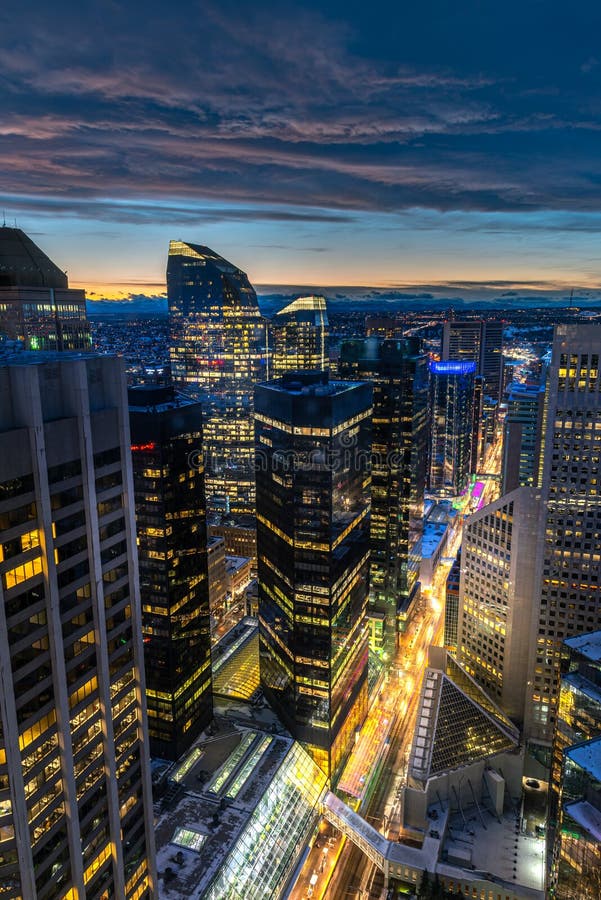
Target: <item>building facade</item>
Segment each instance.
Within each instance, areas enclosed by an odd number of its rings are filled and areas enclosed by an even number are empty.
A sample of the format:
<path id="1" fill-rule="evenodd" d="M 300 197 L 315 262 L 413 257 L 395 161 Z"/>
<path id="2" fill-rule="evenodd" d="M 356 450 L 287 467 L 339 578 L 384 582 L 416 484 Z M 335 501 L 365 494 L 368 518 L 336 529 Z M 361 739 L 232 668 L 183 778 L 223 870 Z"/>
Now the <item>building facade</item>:
<path id="1" fill-rule="evenodd" d="M 371 386 L 363 383 L 329 381 L 326 373 L 301 373 L 257 387 L 255 395 L 257 491 L 257 536 L 261 683 L 264 693 L 294 737 L 303 743 L 323 771 L 335 781 L 367 712 L 369 551 Z"/>
<path id="2" fill-rule="evenodd" d="M 172 386 L 139 385 L 128 390 L 135 497 L 146 676 L 146 690 L 150 745 L 153 756 L 176 761 L 212 719 L 209 587 L 207 563 L 206 517 L 202 459 L 201 404 L 175 391 Z"/>
<path id="3" fill-rule="evenodd" d="M 601 879 L 601 632 L 597 631 L 565 640 L 558 715 L 553 744 L 553 760 L 551 772 L 548 847 L 550 866 L 550 896 L 563 900 L 599 896 Z"/>
<path id="4" fill-rule="evenodd" d="M 266 347 L 266 323 L 259 310 L 256 294 L 245 273 L 207 247 L 180 241 L 170 241 L 167 271 L 167 285 L 170 325 L 170 351 L 172 375 L 175 382 L 200 398 L 203 402 L 207 508 L 210 513 L 254 514 L 255 505 L 253 415 L 253 386 L 267 376 Z"/>
<path id="5" fill-rule="evenodd" d="M 431 444 L 429 468 L 429 489 L 452 497 L 459 494 L 467 487 L 471 466 L 473 425 L 474 383 L 476 372 L 476 363 L 469 361 L 430 362 L 431 430 Z"/>
<path id="6" fill-rule="evenodd" d="M 541 439 L 542 416 L 544 405 L 545 385 L 514 383 L 508 386 L 507 399 L 507 413 L 504 421 L 503 430 L 502 492 L 506 493 L 520 486 L 532 486 L 537 484 Z"/>
<path id="7" fill-rule="evenodd" d="M 0 230 L 0 334 L 4 334 L 10 341 L 20 341 L 26 350 L 75 351 L 88 351 L 91 346 L 90 326 L 87 318 L 85 295 L 83 290 L 68 288 L 68 278 L 21 229 L 2 226 Z"/>
<path id="8" fill-rule="evenodd" d="M 539 504 L 536 491 L 526 488 L 519 488 L 488 505 L 466 519 L 463 528 L 457 633 L 457 660 L 513 722 L 522 726 L 524 720 L 531 645 L 535 642 L 536 608 L 535 602 L 537 535 L 539 516 Z"/>
<path id="9" fill-rule="evenodd" d="M 120 360 L 92 355 L 20 353 L 16 360 L 0 366 L 0 650 L 2 660 L 0 818 L 3 860 L 0 875 L 2 896 L 31 900 L 116 897 L 138 900 L 155 896 L 152 802 L 144 701 L 144 676 L 128 416 L 124 373 Z"/>
<path id="10" fill-rule="evenodd" d="M 343 378 L 369 380 L 373 386 L 372 454 L 372 499 L 370 536 L 371 552 L 370 575 L 370 614 L 385 614 L 381 654 L 385 661 L 393 661 L 399 630 L 403 630 L 419 595 L 419 573 L 421 561 L 428 432 L 428 362 L 418 338 L 383 340 L 373 337 L 342 343 L 338 374 Z"/>
<path id="11" fill-rule="evenodd" d="M 501 399 L 503 370 L 503 324 L 500 320 L 462 319 L 451 319 L 444 322 L 441 351 L 441 360 L 472 361 L 476 363 L 478 375 L 484 378 L 484 395 L 496 406 Z"/>
<path id="12" fill-rule="evenodd" d="M 329 369 L 329 356 L 328 349 L 329 327 L 325 297 L 321 296 L 309 296 L 298 298 L 277 313 L 272 319 L 269 325 L 269 378 L 277 378 L 291 371 L 308 370 L 320 370 L 325 371 Z"/>
<path id="13" fill-rule="evenodd" d="M 599 377 L 599 360 L 601 356 L 601 325 L 586 324 L 556 326 L 543 415 L 540 478 L 542 502 L 542 515 L 538 530 L 542 544 L 539 555 L 537 596 L 539 600 L 537 639 L 531 662 L 529 712 L 526 728 L 528 737 L 549 747 L 552 739 L 558 705 L 560 664 L 563 640 L 597 627 L 601 613 L 601 507 L 599 486 L 601 451 L 601 383 Z"/>

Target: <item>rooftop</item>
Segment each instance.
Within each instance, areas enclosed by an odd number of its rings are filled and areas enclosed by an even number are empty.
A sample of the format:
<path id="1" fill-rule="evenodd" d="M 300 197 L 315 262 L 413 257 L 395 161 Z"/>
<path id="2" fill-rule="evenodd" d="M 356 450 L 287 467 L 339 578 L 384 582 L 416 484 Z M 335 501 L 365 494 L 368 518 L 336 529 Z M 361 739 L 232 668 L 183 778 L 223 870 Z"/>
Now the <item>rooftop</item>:
<path id="1" fill-rule="evenodd" d="M 516 730 L 501 713 L 494 715 L 489 709 L 478 703 L 474 692 L 469 693 L 461 688 L 445 673 L 438 669 L 428 668 L 425 673 L 409 764 L 409 771 L 412 777 L 422 784 L 434 775 L 453 770 L 502 752 L 515 749 L 520 741 Z"/>
<path id="2" fill-rule="evenodd" d="M 261 896 L 272 896 L 272 890 L 288 877 L 307 835 L 307 828 L 313 828 L 318 812 L 318 799 L 325 785 L 325 779 L 306 752 L 288 736 L 272 734 L 255 727 L 246 728 L 217 716 L 219 727 L 216 734 L 197 743 L 174 770 L 161 804 L 156 828 L 157 866 L 160 882 L 160 896 L 177 900 L 194 900 L 239 895 L 252 884 L 263 889 Z"/>
<path id="3" fill-rule="evenodd" d="M 575 801 L 565 805 L 564 810 L 570 817 L 573 820 L 590 834 L 597 842 L 601 843 L 601 811 L 586 801 Z M 569 831 L 569 822 L 565 826 Z"/>
<path id="4" fill-rule="evenodd" d="M 0 287 L 39 287 L 63 289 L 68 288 L 68 280 L 66 274 L 20 229 L 0 226 Z"/>
<path id="5" fill-rule="evenodd" d="M 601 736 L 571 747 L 565 751 L 565 756 L 578 766 L 588 772 L 592 777 L 601 782 Z"/>
<path id="6" fill-rule="evenodd" d="M 564 641 L 564 645 L 568 648 L 577 651 L 584 656 L 588 657 L 592 662 L 601 662 L 601 630 L 597 630 L 569 638 Z"/>

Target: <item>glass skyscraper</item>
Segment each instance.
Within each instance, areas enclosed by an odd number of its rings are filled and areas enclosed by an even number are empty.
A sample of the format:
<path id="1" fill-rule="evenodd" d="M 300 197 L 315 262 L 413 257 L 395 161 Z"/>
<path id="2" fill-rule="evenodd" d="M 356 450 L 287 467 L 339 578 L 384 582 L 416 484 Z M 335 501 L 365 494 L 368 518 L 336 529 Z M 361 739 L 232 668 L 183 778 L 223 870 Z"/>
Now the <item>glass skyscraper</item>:
<path id="1" fill-rule="evenodd" d="M 202 460 L 201 404 L 177 392 L 170 386 L 139 385 L 128 390 L 132 450 L 146 674 L 146 690 L 150 745 L 154 756 L 177 760 L 212 719 L 209 599 L 205 502 Z"/>
<path id="2" fill-rule="evenodd" d="M 432 433 L 429 472 L 429 488 L 450 496 L 458 495 L 466 488 L 469 478 L 472 450 L 474 383 L 477 363 L 469 361 L 430 362 L 431 386 L 431 420 Z"/>
<path id="3" fill-rule="evenodd" d="M 207 508 L 212 513 L 254 514 L 255 506 L 253 418 L 253 386 L 266 377 L 266 323 L 259 310 L 256 294 L 243 272 L 207 247 L 180 241 L 170 241 L 167 271 L 167 284 L 171 335 L 170 342 L 171 369 L 174 381 L 201 399 L 203 405 Z"/>
<path id="4" fill-rule="evenodd" d="M 383 340 L 374 337 L 364 340 L 345 341 L 340 348 L 339 373 L 342 378 L 369 380 L 373 386 L 371 546 L 370 587 L 370 612 L 385 615 L 382 654 L 387 662 L 394 658 L 397 631 L 402 628 L 419 593 L 419 578 L 428 433 L 428 363 L 419 338 Z"/>
<path id="5" fill-rule="evenodd" d="M 321 296 L 309 296 L 298 298 L 277 313 L 272 319 L 269 326 L 270 343 L 270 378 L 276 378 L 290 371 L 319 369 L 325 372 L 329 367 L 328 344 L 328 332 L 329 326 L 325 298 Z"/>
<path id="6" fill-rule="evenodd" d="M 326 373 L 306 372 L 257 386 L 255 397 L 260 656 L 261 682 L 265 694 L 294 737 L 303 743 L 324 772 L 335 779 L 354 741 L 355 729 L 361 726 L 367 710 L 367 693 L 369 553 L 371 385 L 352 382 L 329 381 Z"/>

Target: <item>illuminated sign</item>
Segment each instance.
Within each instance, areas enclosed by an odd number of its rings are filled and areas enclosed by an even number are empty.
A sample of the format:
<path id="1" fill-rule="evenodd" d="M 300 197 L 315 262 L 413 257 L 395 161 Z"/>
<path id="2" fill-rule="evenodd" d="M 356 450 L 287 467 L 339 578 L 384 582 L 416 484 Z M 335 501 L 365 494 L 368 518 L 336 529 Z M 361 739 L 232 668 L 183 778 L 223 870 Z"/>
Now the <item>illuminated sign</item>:
<path id="1" fill-rule="evenodd" d="M 438 362 L 434 361 L 430 362 L 430 370 L 433 374 L 440 375 L 459 375 L 474 374 L 476 371 L 476 363 L 473 361 L 457 361 L 450 360 Z"/>
<path id="2" fill-rule="evenodd" d="M 131 452 L 150 451 L 156 449 L 156 442 L 149 442 L 142 444 L 131 444 Z"/>

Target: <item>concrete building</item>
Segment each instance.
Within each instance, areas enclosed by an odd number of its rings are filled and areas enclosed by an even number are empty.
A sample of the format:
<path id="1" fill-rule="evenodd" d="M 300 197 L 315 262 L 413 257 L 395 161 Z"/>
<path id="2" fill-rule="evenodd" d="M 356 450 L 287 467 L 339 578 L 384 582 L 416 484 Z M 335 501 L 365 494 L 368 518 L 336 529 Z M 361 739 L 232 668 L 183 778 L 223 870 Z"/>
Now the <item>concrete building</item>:
<path id="1" fill-rule="evenodd" d="M 83 290 L 69 288 L 67 276 L 21 229 L 4 226 L 0 226 L 0 333 L 10 340 L 20 340 L 26 350 L 70 351 L 88 351 L 91 346 L 90 326 L 87 318 L 85 295 Z"/>
<path id="2" fill-rule="evenodd" d="M 556 326 L 543 415 L 540 481 L 543 513 L 538 529 L 541 540 L 538 568 L 539 586 L 537 591 L 539 606 L 535 645 L 530 667 L 526 730 L 527 737 L 549 748 L 553 736 L 559 697 L 559 681 L 562 644 L 565 639 L 596 628 L 601 616 L 601 509 L 599 481 L 601 470 L 601 383 L 599 376 L 599 360 L 601 356 L 601 325 L 587 323 Z"/>
<path id="3" fill-rule="evenodd" d="M 545 384 L 525 384 L 513 382 L 509 387 L 507 394 L 507 412 L 503 427 L 502 493 L 507 493 L 520 486 L 533 486 L 537 483 L 541 443 L 541 433 L 545 391 Z"/>
<path id="4" fill-rule="evenodd" d="M 457 660 L 514 723 L 524 724 L 530 649 L 536 638 L 536 559 L 539 516 L 539 506 L 536 491 L 531 488 L 518 488 L 466 518 L 463 529 L 457 634 Z"/>
<path id="5" fill-rule="evenodd" d="M 134 499 L 126 389 L 121 360 L 88 354 L 20 353 L 14 362 L 0 364 L 0 656 L 2 660 L 0 764 L 0 828 L 3 858 L 0 887 L 3 897 L 34 899 L 114 897 L 138 900 L 155 896 L 153 820 L 144 695 L 142 632 L 134 516 Z"/>
<path id="6" fill-rule="evenodd" d="M 225 541 L 224 537 L 210 536 L 207 542 L 207 554 L 209 589 L 209 600 L 211 616 L 216 617 L 223 615 L 227 592 Z"/>

